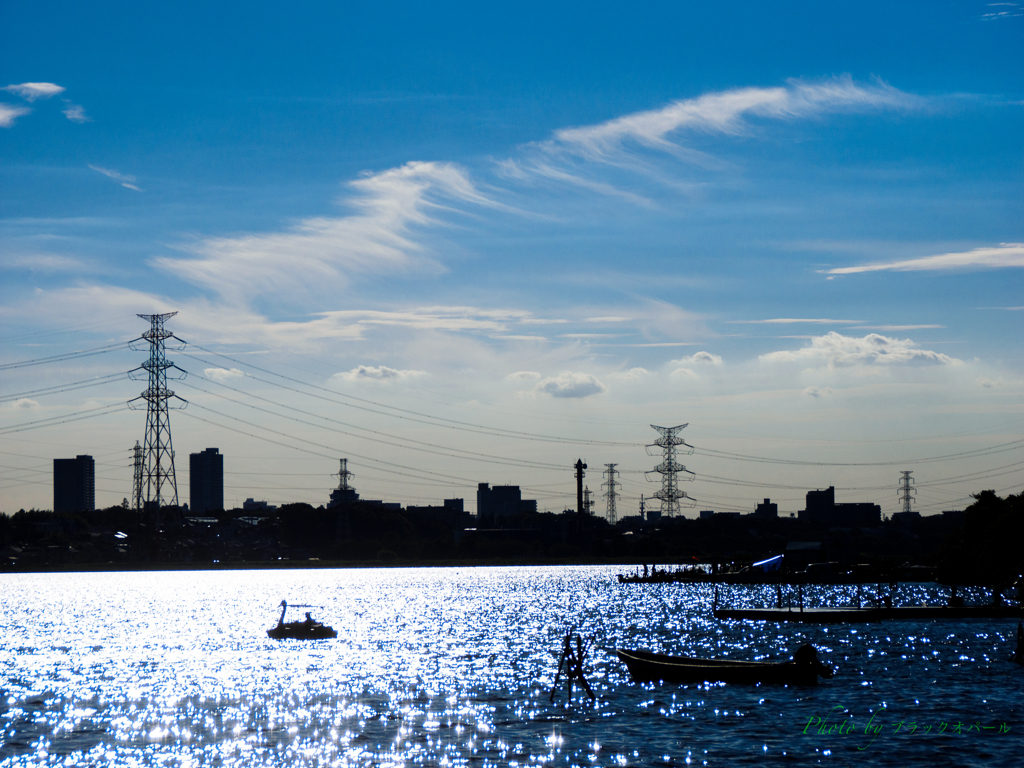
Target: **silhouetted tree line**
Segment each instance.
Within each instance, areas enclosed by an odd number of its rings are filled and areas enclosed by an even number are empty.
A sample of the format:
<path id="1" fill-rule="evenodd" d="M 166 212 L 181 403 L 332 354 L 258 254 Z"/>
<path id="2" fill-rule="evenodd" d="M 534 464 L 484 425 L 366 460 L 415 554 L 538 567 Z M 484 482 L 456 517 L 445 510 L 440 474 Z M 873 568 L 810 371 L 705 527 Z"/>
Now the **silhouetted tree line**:
<path id="1" fill-rule="evenodd" d="M 993 491 L 987 490 L 973 496 L 975 502 L 965 510 L 964 526 L 954 536 L 950 537 L 942 551 L 939 576 L 945 583 L 966 585 L 972 584 L 1009 586 L 1019 581 L 1024 574 L 1024 492 L 1001 498 Z"/>

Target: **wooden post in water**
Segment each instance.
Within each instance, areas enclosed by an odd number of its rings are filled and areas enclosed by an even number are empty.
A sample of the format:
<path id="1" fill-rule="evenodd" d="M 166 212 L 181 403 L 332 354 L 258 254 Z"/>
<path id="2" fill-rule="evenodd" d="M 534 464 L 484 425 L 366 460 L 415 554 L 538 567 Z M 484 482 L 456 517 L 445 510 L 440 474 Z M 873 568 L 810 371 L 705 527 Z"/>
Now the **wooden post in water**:
<path id="1" fill-rule="evenodd" d="M 580 685 L 588 695 L 592 702 L 596 698 L 585 677 L 584 664 L 590 643 L 585 647 L 581 637 L 578 633 L 575 637 L 570 633 L 563 638 L 562 650 L 559 662 L 559 666 L 549 699 L 549 701 L 553 702 L 563 669 L 565 670 L 568 699 L 568 703 L 572 703 L 574 683 Z M 573 639 L 575 639 L 575 650 L 573 646 Z"/>

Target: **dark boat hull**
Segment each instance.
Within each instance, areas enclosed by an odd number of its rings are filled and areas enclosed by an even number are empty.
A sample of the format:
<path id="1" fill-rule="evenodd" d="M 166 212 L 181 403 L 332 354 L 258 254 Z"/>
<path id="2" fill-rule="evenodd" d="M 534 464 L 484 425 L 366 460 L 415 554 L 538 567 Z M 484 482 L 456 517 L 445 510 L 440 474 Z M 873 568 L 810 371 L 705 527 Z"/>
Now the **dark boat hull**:
<path id="1" fill-rule="evenodd" d="M 266 635 L 273 639 L 299 639 L 303 640 L 322 639 L 331 639 L 337 637 L 337 632 L 331 627 L 321 624 L 308 624 L 304 622 L 293 622 L 280 624 L 268 630 Z"/>
<path id="2" fill-rule="evenodd" d="M 819 672 L 817 665 L 792 662 L 777 663 L 767 662 L 751 662 L 671 656 L 644 651 L 619 649 L 615 652 L 626 665 L 633 680 L 641 683 L 661 681 L 669 683 L 687 683 L 718 682 L 749 685 L 764 684 L 791 685 L 816 685 Z"/>

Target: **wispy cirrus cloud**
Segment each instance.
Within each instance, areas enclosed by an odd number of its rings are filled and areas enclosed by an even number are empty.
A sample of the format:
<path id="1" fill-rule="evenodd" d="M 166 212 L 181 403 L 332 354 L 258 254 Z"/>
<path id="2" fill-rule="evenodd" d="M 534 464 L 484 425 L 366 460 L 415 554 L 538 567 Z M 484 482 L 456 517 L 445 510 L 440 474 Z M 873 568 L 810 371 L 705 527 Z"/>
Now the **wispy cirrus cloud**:
<path id="1" fill-rule="evenodd" d="M 713 170 L 723 168 L 722 161 L 691 146 L 686 136 L 708 135 L 737 136 L 751 133 L 755 120 L 787 121 L 817 117 L 829 113 L 912 109 L 924 104 L 924 99 L 901 91 L 881 81 L 868 85 L 858 83 L 847 75 L 820 81 L 789 80 L 786 85 L 772 88 L 738 88 L 675 101 L 661 108 L 628 114 L 598 124 L 558 129 L 550 139 L 527 145 L 520 158 L 500 163 L 500 172 L 509 179 L 524 181 L 534 178 L 566 183 L 602 194 L 619 196 L 639 205 L 650 206 L 650 200 L 605 179 L 595 177 L 593 164 L 623 168 L 657 179 L 670 186 L 679 186 L 682 182 L 663 169 L 663 163 L 646 161 L 643 152 L 670 155 L 681 161 Z"/>
<path id="2" fill-rule="evenodd" d="M 341 201 L 356 210 L 352 215 L 306 218 L 284 232 L 208 238 L 181 249 L 190 255 L 184 258 L 158 257 L 153 263 L 185 280 L 216 292 L 231 303 L 243 304 L 255 297 L 283 295 L 307 295 L 316 290 L 335 290 L 345 285 L 350 275 L 357 273 L 394 273 L 437 266 L 417 237 L 417 230 L 442 224 L 437 212 L 450 209 L 451 202 L 496 208 L 502 207 L 478 191 L 465 172 L 451 163 L 411 162 L 399 167 L 362 177 L 348 184 L 354 195 Z"/>
<path id="3" fill-rule="evenodd" d="M 73 103 L 65 99 L 65 108 L 62 112 L 68 120 L 77 123 L 91 122 L 92 120 L 86 115 L 84 107 Z"/>
<path id="4" fill-rule="evenodd" d="M 866 325 L 858 326 L 856 330 L 868 330 L 892 332 L 897 331 L 919 330 L 926 329 L 944 329 L 946 326 L 938 324 L 916 324 L 912 325 Z"/>
<path id="5" fill-rule="evenodd" d="M 31 108 L 14 106 L 0 102 L 0 127 L 8 128 L 13 126 L 17 118 L 31 112 Z"/>
<path id="6" fill-rule="evenodd" d="M 41 82 L 27 82 L 25 83 L 8 85 L 0 89 L 17 95 L 29 102 L 33 102 L 39 99 L 46 99 L 59 94 L 67 90 L 63 87 L 53 83 Z"/>
<path id="7" fill-rule="evenodd" d="M 982 14 L 980 18 L 984 21 L 994 21 L 1017 17 L 1024 16 L 1024 8 L 1018 3 L 1008 2 L 987 3 L 988 8 L 998 9 Z"/>
<path id="8" fill-rule="evenodd" d="M 921 99 L 879 82 L 870 86 L 858 85 L 848 75 L 819 82 L 790 80 L 785 87 L 765 88 L 741 88 L 673 102 L 659 109 L 630 114 L 591 126 L 561 129 L 555 133 L 554 142 L 561 147 L 597 160 L 604 159 L 622 150 L 631 142 L 688 158 L 688 151 L 676 138 L 682 131 L 739 135 L 748 130 L 748 118 L 793 119 L 831 112 L 889 108 L 905 109 L 920 103 Z"/>
<path id="9" fill-rule="evenodd" d="M 435 306 L 402 310 L 342 310 L 317 313 L 323 318 L 339 325 L 355 326 L 363 330 L 373 327 L 398 327 L 428 331 L 473 332 L 489 334 L 504 333 L 515 323 L 527 320 L 529 313 L 524 311 L 479 308 L 458 306 L 444 307 Z"/>
<path id="10" fill-rule="evenodd" d="M 135 184 L 136 176 L 122 174 L 117 171 L 89 164 L 89 168 L 113 180 L 122 186 L 137 191 L 143 191 Z"/>
<path id="11" fill-rule="evenodd" d="M 783 350 L 760 355 L 759 360 L 770 363 L 797 362 L 807 364 L 823 364 L 830 368 L 837 368 L 861 365 L 960 365 L 962 361 L 939 352 L 921 349 L 910 339 L 896 339 L 873 333 L 862 337 L 847 337 L 833 331 L 821 336 L 811 338 L 809 345 L 797 350 Z"/>
<path id="12" fill-rule="evenodd" d="M 1003 243 L 993 247 L 983 247 L 964 252 L 948 253 L 881 263 L 821 270 L 822 274 L 841 275 L 880 271 L 935 271 L 972 268 L 1024 268 L 1024 243 Z"/>
<path id="13" fill-rule="evenodd" d="M 81 273 L 90 271 L 89 265 L 79 259 L 60 255 L 48 254 L 33 254 L 8 257 L 2 266 L 3 269 L 23 269 L 38 272 L 72 272 Z"/>
<path id="14" fill-rule="evenodd" d="M 860 320 L 838 319 L 818 318 L 770 318 L 772 319 L 752 320 L 740 320 L 726 321 L 726 323 L 733 324 L 825 324 L 858 324 L 865 321 Z"/>

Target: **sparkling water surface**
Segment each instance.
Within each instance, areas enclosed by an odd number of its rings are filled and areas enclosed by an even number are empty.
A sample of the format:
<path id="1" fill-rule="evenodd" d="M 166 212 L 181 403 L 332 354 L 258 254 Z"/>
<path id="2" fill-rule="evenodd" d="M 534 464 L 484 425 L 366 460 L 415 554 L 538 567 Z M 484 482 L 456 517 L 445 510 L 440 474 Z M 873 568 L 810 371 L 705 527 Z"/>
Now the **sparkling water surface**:
<path id="1" fill-rule="evenodd" d="M 910 622 L 824 626 L 716 621 L 711 614 L 713 588 L 705 585 L 620 585 L 617 566 L 36 574 L 2 575 L 3 632 L 0 641 L 0 765 L 235 766 L 333 765 L 610 766 L 741 765 L 1020 766 L 1023 745 L 1024 668 L 1011 663 L 1017 624 L 1008 621 Z M 609 648 L 632 647 L 690 656 L 785 660 L 804 642 L 812 642 L 837 674 L 817 687 L 634 684 Z M 593 639 L 586 672 L 597 699 L 592 704 L 578 692 L 570 705 L 563 685 L 550 702 L 562 636 L 570 629 Z M 339 631 L 334 641 L 269 640 L 280 600 L 317 605 L 312 614 Z M 725 587 L 719 599 L 732 605 L 771 606 L 777 600 L 774 587 Z M 857 599 L 852 587 L 805 588 L 805 605 L 849 605 Z M 897 604 L 941 603 L 947 594 L 936 585 L 900 585 Z"/>

